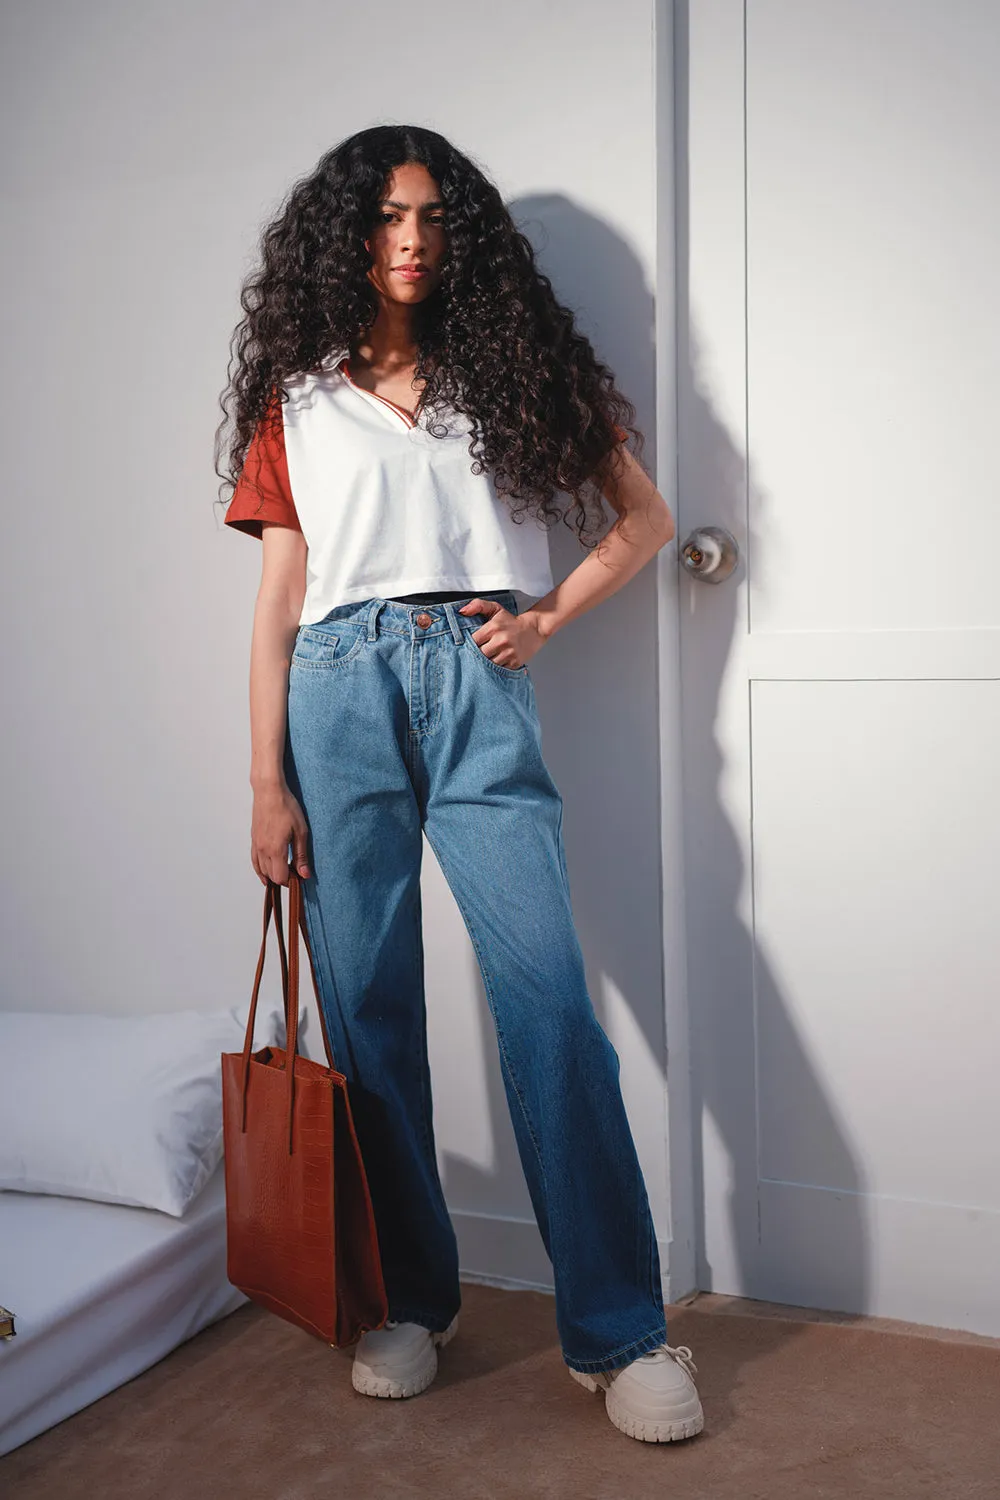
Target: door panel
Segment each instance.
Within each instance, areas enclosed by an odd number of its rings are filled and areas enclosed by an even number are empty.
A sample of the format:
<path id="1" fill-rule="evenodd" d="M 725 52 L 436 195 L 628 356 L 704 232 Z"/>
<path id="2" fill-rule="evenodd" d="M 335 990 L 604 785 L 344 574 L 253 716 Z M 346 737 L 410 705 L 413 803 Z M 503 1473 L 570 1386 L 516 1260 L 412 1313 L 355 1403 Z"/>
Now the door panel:
<path id="1" fill-rule="evenodd" d="M 1000 845 L 1000 804 L 995 771 L 1000 732 L 1000 683 L 896 681 L 763 683 L 753 685 L 754 936 L 768 958 L 773 993 L 758 993 L 760 1168 L 762 1179 L 855 1191 L 855 1169 L 845 1173 L 844 1139 L 853 1162 L 863 1162 L 864 1192 L 1000 1209 L 997 1145 L 1000 1140 L 1000 1093 L 992 1067 L 976 1065 L 969 1052 L 994 1060 L 1000 1057 L 1000 967 L 994 870 Z M 807 1086 L 794 1054 L 800 1046 L 810 1053 L 820 1090 Z"/>
<path id="2" fill-rule="evenodd" d="M 747 10 L 747 355 L 754 508 L 767 535 L 750 577 L 752 628 L 765 630 L 929 628 L 1000 625 L 1000 594 L 995 583 L 1000 531 L 995 443 L 1000 366 L 1000 200 L 999 7 L 987 0 L 944 5 L 926 0 L 750 0 Z"/>
<path id="3" fill-rule="evenodd" d="M 703 1184 L 700 1287 L 1000 1334 L 1000 1093 L 995 1082 L 1000 1052 L 1000 592 L 1000 498 L 993 436 L 1000 407 L 1000 196 L 993 185 L 1000 151 L 1000 9 L 985 0 L 899 5 L 896 0 L 705 0 L 678 8 L 679 538 L 704 523 L 727 526 L 743 552 L 738 573 L 717 587 L 683 576 L 680 586 L 689 989 Z"/>

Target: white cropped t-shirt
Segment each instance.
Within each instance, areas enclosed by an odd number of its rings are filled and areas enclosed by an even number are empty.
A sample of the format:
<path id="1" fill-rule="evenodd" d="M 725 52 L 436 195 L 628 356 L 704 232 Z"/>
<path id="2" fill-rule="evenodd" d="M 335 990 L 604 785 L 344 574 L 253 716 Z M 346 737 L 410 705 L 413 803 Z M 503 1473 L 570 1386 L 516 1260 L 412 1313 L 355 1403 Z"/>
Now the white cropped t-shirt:
<path id="1" fill-rule="evenodd" d="M 352 383 L 345 351 L 328 357 L 320 371 L 286 380 L 280 435 L 263 422 L 250 443 L 240 479 L 225 515 L 226 524 L 261 538 L 263 520 L 301 529 L 307 542 L 307 585 L 299 624 L 316 623 L 337 605 L 369 598 L 451 590 L 473 593 L 513 589 L 537 598 L 553 588 L 547 528 L 529 513 L 515 523 L 505 501 L 498 496 L 489 473 L 473 474 L 469 449 L 472 421 L 453 409 L 419 410 L 416 419 L 401 407 Z M 445 425 L 447 436 L 432 436 L 427 426 Z"/>

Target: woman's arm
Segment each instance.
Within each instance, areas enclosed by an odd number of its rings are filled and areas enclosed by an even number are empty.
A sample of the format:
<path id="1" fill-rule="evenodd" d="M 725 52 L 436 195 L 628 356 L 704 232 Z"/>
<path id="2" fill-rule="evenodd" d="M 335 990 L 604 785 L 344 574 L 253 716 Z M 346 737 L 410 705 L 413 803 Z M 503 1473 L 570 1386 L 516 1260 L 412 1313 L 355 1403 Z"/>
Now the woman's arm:
<path id="1" fill-rule="evenodd" d="M 554 632 L 618 591 L 675 535 L 675 522 L 669 506 L 636 459 L 623 447 L 619 448 L 621 463 L 606 459 L 601 492 L 619 516 L 591 553 L 556 587 L 530 607 L 512 616 L 496 601 L 477 598 L 460 608 L 460 614 L 485 613 L 491 618 L 472 635 L 485 655 L 513 669 L 527 663 Z"/>
<path id="2" fill-rule="evenodd" d="M 601 492 L 619 516 L 592 552 L 552 590 L 518 617 L 529 621 L 542 643 L 564 626 L 618 591 L 675 535 L 676 525 L 668 504 L 634 456 L 626 448 L 619 449 L 622 467 L 608 475 Z"/>
<path id="3" fill-rule="evenodd" d="M 302 533 L 274 523 L 263 522 L 262 549 L 262 574 L 255 607 L 250 659 L 251 786 L 255 789 L 284 784 L 283 759 L 286 729 L 288 673 L 305 592 L 306 543 Z"/>
<path id="4" fill-rule="evenodd" d="M 262 575 L 255 607 L 251 649 L 250 674 L 251 784 L 254 794 L 252 834 L 252 863 L 263 883 L 268 877 L 280 884 L 288 884 L 289 844 L 294 846 L 293 862 L 299 875 L 308 877 L 307 826 L 302 810 L 288 788 L 284 773 L 284 751 L 287 728 L 287 697 L 290 662 L 305 594 L 307 546 L 302 531 L 265 520 L 262 524 Z"/>

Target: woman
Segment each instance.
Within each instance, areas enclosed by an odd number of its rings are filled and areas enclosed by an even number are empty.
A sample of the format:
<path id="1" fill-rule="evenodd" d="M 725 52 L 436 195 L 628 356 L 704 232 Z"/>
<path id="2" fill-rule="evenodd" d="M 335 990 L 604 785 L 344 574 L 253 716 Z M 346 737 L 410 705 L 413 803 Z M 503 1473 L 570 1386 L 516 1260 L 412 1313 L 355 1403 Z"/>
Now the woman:
<path id="1" fill-rule="evenodd" d="M 353 1386 L 367 1395 L 409 1397 L 430 1385 L 461 1306 L 457 1244 L 437 1171 L 427 1057 L 420 895 L 421 836 L 426 834 L 467 923 L 495 1023 L 511 1119 L 540 1232 L 553 1265 L 561 1352 L 575 1380 L 604 1395 L 607 1414 L 624 1433 L 651 1442 L 690 1437 L 703 1426 L 689 1349 L 667 1345 L 657 1248 L 647 1195 L 620 1093 L 617 1055 L 594 1015 L 573 920 L 562 836 L 562 800 L 545 764 L 529 662 L 556 631 L 620 589 L 675 533 L 668 506 L 625 445 L 634 411 L 554 293 L 491 181 L 441 135 L 415 126 L 364 129 L 328 152 L 264 233 L 261 268 L 245 285 L 224 409 L 233 419 L 227 467 L 227 524 L 262 539 L 263 565 L 251 646 L 252 863 L 260 879 L 288 883 L 291 846 L 333 1055 L 346 1076 L 373 1200 L 389 1306 L 386 1326 L 363 1336 L 354 1350 Z M 548 525 L 562 517 L 586 545 L 603 527 L 602 492 L 619 516 L 607 535 L 557 588 L 549 570 Z M 520 609 L 515 590 L 537 601 Z"/>

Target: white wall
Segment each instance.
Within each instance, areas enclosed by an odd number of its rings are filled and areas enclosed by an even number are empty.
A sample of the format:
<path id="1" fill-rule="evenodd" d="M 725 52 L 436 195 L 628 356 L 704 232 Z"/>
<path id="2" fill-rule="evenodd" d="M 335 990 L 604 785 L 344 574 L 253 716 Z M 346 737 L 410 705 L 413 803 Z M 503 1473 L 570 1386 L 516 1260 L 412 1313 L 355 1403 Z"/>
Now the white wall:
<path id="1" fill-rule="evenodd" d="M 657 260 L 652 0 L 582 0 L 555 8 L 509 0 L 502 13 L 447 0 L 366 8 L 304 0 L 279 17 L 270 0 L 97 0 L 7 4 L 0 98 L 5 134 L 3 276 L 17 293 L 4 338 L 4 628 L 8 733 L 3 746 L 4 865 L 2 1006 L 118 1012 L 222 1006 L 250 998 L 263 891 L 249 863 L 247 660 L 260 548 L 222 526 L 210 451 L 238 295 L 259 232 L 288 188 L 333 142 L 369 123 L 415 121 L 442 131 L 487 167 L 541 253 L 543 263 L 633 398 L 655 454 L 653 299 Z M 573 898 L 596 1005 L 622 1058 L 623 1082 L 662 1241 L 670 1235 L 665 1127 L 658 712 L 657 633 L 657 565 L 559 636 L 533 664 L 550 767 L 566 798 L 565 832 Z M 550 1282 L 515 1151 L 482 986 L 459 913 L 427 847 L 425 894 L 428 996 L 439 1152 L 468 1272 Z M 557 578 L 583 558 L 565 527 L 552 538 Z"/>

